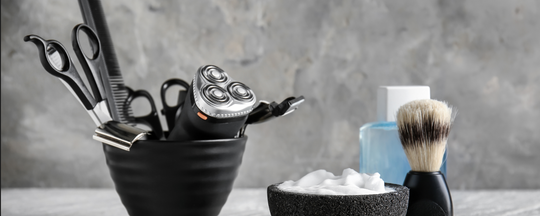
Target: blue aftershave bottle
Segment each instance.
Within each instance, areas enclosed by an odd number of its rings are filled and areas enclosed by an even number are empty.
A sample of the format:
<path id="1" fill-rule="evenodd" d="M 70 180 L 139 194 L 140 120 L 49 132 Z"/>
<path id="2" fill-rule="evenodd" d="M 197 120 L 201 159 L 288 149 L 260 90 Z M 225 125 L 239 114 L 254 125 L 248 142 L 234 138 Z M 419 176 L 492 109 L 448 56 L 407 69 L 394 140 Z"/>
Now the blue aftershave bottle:
<path id="1" fill-rule="evenodd" d="M 395 120 L 395 116 L 398 109 L 401 105 L 414 100 L 425 99 L 430 99 L 430 88 L 427 86 L 380 86 L 377 92 L 377 122 L 367 123 L 360 128 L 360 160 L 359 172 L 364 173 L 380 173 L 381 177 L 385 182 L 397 184 L 403 184 L 406 174 L 411 170 L 406 156 L 401 145 Z M 441 171 L 446 177 L 446 162 L 447 152 L 445 152 Z"/>

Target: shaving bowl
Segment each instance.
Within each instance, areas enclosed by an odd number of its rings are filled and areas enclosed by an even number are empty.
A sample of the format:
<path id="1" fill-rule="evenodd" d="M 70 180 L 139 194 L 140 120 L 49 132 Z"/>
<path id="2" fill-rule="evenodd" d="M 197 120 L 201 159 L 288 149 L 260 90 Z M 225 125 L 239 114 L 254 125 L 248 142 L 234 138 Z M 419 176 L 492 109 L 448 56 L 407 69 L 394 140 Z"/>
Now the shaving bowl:
<path id="1" fill-rule="evenodd" d="M 282 183 L 279 183 L 268 186 L 267 190 L 268 204 L 272 216 L 299 216 L 303 215 L 308 216 L 349 215 L 406 215 L 409 197 L 409 189 L 405 186 L 389 183 L 385 183 L 385 187 L 394 190 L 392 191 L 379 194 L 359 195 L 325 195 L 290 192 L 279 189 L 278 186 Z"/>

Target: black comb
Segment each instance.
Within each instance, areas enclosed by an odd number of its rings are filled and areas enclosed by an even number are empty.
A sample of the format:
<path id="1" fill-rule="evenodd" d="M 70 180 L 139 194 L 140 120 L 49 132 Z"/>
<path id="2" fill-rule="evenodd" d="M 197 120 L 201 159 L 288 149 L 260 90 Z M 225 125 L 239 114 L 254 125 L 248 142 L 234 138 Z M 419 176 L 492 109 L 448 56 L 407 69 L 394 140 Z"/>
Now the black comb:
<path id="1" fill-rule="evenodd" d="M 110 111 L 112 119 L 125 123 L 129 123 L 133 124 L 134 115 L 131 107 L 128 107 L 127 113 L 118 111 L 122 108 L 127 98 L 128 94 L 119 66 L 114 49 L 103 10 L 101 4 L 101 0 L 79 0 L 79 4 L 84 21 L 83 22 L 95 30 L 101 42 L 102 53 L 105 61 L 105 68 L 101 70 L 103 74 L 101 74 L 103 81 L 104 88 L 107 94 L 107 101 Z"/>

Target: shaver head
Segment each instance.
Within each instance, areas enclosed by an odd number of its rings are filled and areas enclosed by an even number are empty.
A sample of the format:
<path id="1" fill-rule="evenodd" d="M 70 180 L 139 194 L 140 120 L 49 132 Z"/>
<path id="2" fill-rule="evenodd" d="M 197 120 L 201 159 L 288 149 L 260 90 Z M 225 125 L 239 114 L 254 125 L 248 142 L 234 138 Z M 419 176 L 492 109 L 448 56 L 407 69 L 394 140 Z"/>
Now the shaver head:
<path id="1" fill-rule="evenodd" d="M 230 118 L 234 118 L 248 115 L 252 111 L 256 101 L 255 95 L 251 89 L 243 83 L 233 80 L 227 73 L 217 66 L 211 65 L 207 65 L 199 68 L 197 73 L 196 73 L 192 84 L 193 96 L 196 106 L 205 114 L 212 117 L 220 119 Z"/>

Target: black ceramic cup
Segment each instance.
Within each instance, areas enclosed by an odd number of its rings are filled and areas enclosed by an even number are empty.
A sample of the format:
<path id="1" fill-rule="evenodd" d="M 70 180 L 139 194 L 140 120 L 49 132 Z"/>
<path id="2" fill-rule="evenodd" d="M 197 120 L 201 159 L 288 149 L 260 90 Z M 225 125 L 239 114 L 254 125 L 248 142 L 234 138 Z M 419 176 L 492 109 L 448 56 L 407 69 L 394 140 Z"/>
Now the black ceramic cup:
<path id="1" fill-rule="evenodd" d="M 104 150 L 108 167 L 117 192 L 129 215 L 133 216 L 144 215 L 158 215 L 162 216 L 173 215 L 181 215 L 214 216 L 219 214 L 231 191 L 241 163 L 247 137 L 245 136 L 240 138 L 207 140 L 201 140 L 182 142 L 150 140 L 135 142 L 129 152 L 104 144 Z"/>

